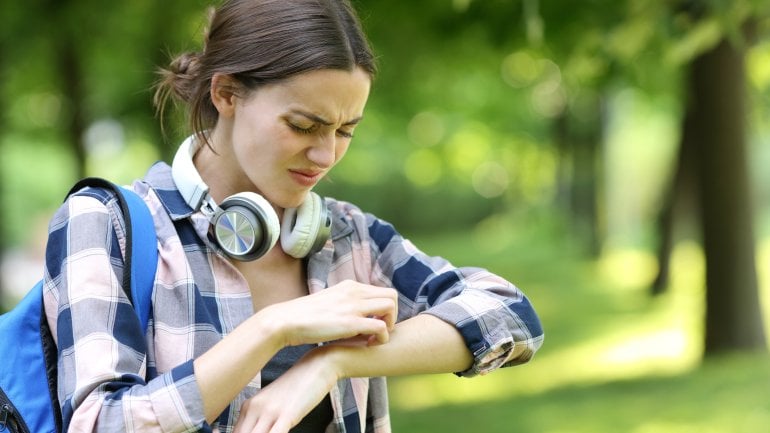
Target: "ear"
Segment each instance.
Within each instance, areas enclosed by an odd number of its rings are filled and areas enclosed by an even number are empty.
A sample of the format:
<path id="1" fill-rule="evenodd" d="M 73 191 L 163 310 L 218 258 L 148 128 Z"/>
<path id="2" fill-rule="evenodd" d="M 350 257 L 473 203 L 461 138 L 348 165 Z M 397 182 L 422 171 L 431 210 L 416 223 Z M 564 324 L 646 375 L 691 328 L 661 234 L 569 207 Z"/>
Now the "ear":
<path id="1" fill-rule="evenodd" d="M 211 81 L 210 96 L 213 104 L 221 116 L 230 116 L 234 113 L 236 98 L 236 94 L 237 84 L 230 75 L 216 73 L 213 76 Z"/>

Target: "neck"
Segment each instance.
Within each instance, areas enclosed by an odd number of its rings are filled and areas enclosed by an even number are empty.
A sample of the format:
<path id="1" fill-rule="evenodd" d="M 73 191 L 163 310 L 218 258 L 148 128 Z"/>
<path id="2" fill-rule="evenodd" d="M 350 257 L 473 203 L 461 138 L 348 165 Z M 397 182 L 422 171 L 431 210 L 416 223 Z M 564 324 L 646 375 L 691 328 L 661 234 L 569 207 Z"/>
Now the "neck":
<path id="1" fill-rule="evenodd" d="M 232 159 L 225 146 L 218 146 L 216 153 L 207 145 L 203 144 L 198 150 L 193 157 L 193 162 L 200 176 L 209 188 L 209 193 L 215 202 L 219 203 L 227 197 L 239 191 L 239 189 L 234 181 L 233 172 L 232 168 L 227 167 L 232 165 L 226 161 Z"/>
<path id="2" fill-rule="evenodd" d="M 245 275 L 258 271 L 262 273 L 266 272 L 271 273 L 283 273 L 288 269 L 292 269 L 301 267 L 303 261 L 293 257 L 284 252 L 279 242 L 273 248 L 260 258 L 252 261 L 243 261 L 231 260 L 232 264 Z"/>
<path id="3" fill-rule="evenodd" d="M 209 194 L 214 200 L 218 204 L 231 195 L 242 192 L 253 191 L 253 186 L 241 169 L 236 157 L 232 150 L 230 137 L 216 129 L 211 132 L 209 139 L 211 146 L 203 144 L 194 155 L 193 162 L 200 176 L 209 188 Z M 283 216 L 284 209 L 271 204 L 280 221 Z"/>

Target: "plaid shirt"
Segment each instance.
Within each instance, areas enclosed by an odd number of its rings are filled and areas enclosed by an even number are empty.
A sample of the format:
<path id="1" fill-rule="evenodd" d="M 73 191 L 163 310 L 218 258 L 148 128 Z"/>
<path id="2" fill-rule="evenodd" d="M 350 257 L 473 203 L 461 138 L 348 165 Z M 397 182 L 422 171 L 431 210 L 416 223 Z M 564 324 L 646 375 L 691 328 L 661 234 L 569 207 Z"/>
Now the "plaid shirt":
<path id="1" fill-rule="evenodd" d="M 44 300 L 47 317 L 58 346 L 58 386 L 65 427 L 70 431 L 131 432 L 232 431 L 242 402 L 257 393 L 261 384 L 258 375 L 236 398 L 213 425 L 207 425 L 192 362 L 254 313 L 247 281 L 208 240 L 208 220 L 186 204 L 173 183 L 169 166 L 160 162 L 151 168 L 144 180 L 131 185 L 150 207 L 158 239 L 158 263 L 153 296 L 153 315 L 146 335 L 142 335 L 138 320 L 120 284 L 124 270 L 125 225 L 115 198 L 105 191 L 88 189 L 70 197 L 51 220 L 47 247 Z M 333 216 L 331 240 L 307 261 L 307 283 L 311 293 L 348 279 L 399 290 L 399 321 L 423 312 L 455 325 L 476 360 L 469 370 L 457 373 L 468 377 L 529 360 L 542 343 L 543 335 L 539 321 L 527 298 L 512 284 L 480 268 L 456 268 L 442 258 L 426 256 L 385 222 L 345 202 L 326 199 Z M 342 379 L 330 392 L 334 416 L 327 432 L 390 432 L 385 378 Z"/>

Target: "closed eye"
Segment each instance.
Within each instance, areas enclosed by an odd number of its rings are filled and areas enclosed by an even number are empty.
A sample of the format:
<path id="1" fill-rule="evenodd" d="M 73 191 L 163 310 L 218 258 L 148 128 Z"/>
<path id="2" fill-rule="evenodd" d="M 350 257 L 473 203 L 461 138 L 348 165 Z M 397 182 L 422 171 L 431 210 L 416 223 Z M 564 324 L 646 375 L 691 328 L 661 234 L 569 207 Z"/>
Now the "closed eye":
<path id="1" fill-rule="evenodd" d="M 290 128 L 294 131 L 298 133 L 307 135 L 316 132 L 319 128 L 318 124 L 315 124 L 307 128 L 304 128 L 290 122 L 288 124 Z M 353 138 L 353 132 L 340 129 L 336 130 L 337 135 L 344 138 L 349 139 Z"/>
<path id="2" fill-rule="evenodd" d="M 291 111 L 287 114 L 286 121 L 292 130 L 298 133 L 305 134 L 310 134 L 316 132 L 323 127 L 330 127 L 334 124 L 332 122 L 317 115 L 307 111 L 295 109 Z M 348 121 L 340 125 L 343 129 L 336 129 L 335 134 L 344 138 L 349 139 L 353 137 L 353 128 L 359 123 L 362 118 L 361 115 Z M 312 126 L 306 128 L 298 125 L 291 118 L 295 115 L 300 116 L 308 121 L 312 122 Z M 305 123 L 303 121 L 299 123 Z"/>
<path id="3" fill-rule="evenodd" d="M 351 131 L 337 130 L 337 135 L 338 135 L 344 138 L 352 138 L 353 136 L 353 132 Z"/>
<path id="4" fill-rule="evenodd" d="M 317 124 L 315 124 L 307 128 L 304 128 L 294 124 L 290 122 L 288 122 L 288 124 L 292 130 L 293 130 L 298 133 L 303 134 L 310 134 L 316 131 L 318 128 Z"/>

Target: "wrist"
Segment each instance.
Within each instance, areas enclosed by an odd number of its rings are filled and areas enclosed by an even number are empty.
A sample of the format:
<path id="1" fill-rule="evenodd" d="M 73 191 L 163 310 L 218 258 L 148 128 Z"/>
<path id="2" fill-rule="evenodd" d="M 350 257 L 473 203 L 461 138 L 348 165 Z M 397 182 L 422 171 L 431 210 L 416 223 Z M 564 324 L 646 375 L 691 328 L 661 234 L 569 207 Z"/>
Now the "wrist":
<path id="1" fill-rule="evenodd" d="M 252 320 L 256 321 L 256 328 L 261 334 L 270 348 L 272 349 L 274 353 L 289 345 L 287 328 L 286 323 L 272 305 L 262 309 L 252 316 Z"/>
<path id="2" fill-rule="evenodd" d="M 307 361 L 316 364 L 323 377 L 327 377 L 335 381 L 345 378 L 344 365 L 342 361 L 342 357 L 340 351 L 333 345 L 324 345 L 313 349 L 305 357 Z"/>
<path id="3" fill-rule="evenodd" d="M 356 377 L 356 374 L 351 367 L 356 364 L 354 362 L 356 355 L 368 349 L 363 346 L 351 346 L 332 344 L 328 344 L 315 349 L 311 352 L 313 357 L 317 357 L 324 364 L 324 368 L 337 380 L 352 377 Z"/>

